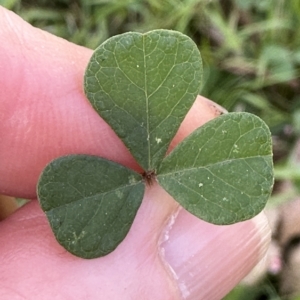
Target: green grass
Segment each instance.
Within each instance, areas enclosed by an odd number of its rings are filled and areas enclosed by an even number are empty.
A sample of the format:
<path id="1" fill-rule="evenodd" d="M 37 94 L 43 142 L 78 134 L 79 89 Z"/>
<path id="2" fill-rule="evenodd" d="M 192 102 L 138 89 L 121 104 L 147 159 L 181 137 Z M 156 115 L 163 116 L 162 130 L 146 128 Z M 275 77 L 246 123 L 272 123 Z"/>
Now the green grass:
<path id="1" fill-rule="evenodd" d="M 284 124 L 290 122 L 292 113 L 298 108 L 300 51 L 300 31 L 296 30 L 300 25 L 300 2 L 296 0 L 285 1 L 281 0 L 274 1 L 266 0 L 228 0 L 224 1 L 204 0 L 151 0 L 147 1 L 137 0 L 79 0 L 75 1 L 59 0 L 52 1 L 40 0 L 36 1 L 0 0 L 1 4 L 15 11 L 26 20 L 34 25 L 73 42 L 93 49 L 110 36 L 132 30 L 142 32 L 157 28 L 164 28 L 178 30 L 192 37 L 199 46 L 203 56 L 205 67 L 205 83 L 203 87 L 203 94 L 231 110 L 249 110 L 259 115 L 275 130 L 279 131 Z"/>
<path id="2" fill-rule="evenodd" d="M 93 49 L 110 36 L 131 30 L 142 32 L 157 28 L 173 29 L 183 32 L 194 39 L 202 53 L 205 70 L 202 94 L 222 105 L 230 111 L 247 111 L 257 114 L 269 125 L 274 137 L 274 155 L 276 175 L 277 180 L 290 180 L 295 184 L 292 193 L 297 194 L 300 187 L 300 168 L 293 151 L 294 144 L 300 133 L 300 15 L 300 0 L 294 0 L 128 0 L 48 0 L 0 0 L 0 4 L 14 11 L 31 24 L 73 42 Z M 285 194 L 276 194 L 270 200 L 274 205 L 287 199 Z M 235 291 L 227 300 L 246 299 Z M 275 293 L 267 299 L 278 299 Z"/>

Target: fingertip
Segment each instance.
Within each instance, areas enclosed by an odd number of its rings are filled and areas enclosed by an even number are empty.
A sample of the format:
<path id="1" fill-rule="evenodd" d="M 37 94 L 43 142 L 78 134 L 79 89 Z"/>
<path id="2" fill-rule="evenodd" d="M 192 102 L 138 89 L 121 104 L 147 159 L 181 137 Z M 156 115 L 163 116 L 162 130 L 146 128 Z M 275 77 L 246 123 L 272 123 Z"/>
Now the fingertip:
<path id="1" fill-rule="evenodd" d="M 0 20 L 0 43 L 2 40 L 0 51 L 0 110 L 1 114 L 0 133 L 1 137 L 0 152 L 0 192 L 4 194 L 26 198 L 32 198 L 36 196 L 35 188 L 39 175 L 47 163 L 53 159 L 63 155 L 80 153 L 98 155 L 129 165 L 136 165 L 126 148 L 110 128 L 98 115 L 84 96 L 83 87 L 83 75 L 92 51 L 76 45 L 31 26 L 15 14 L 1 7 L 0 14 L 5 15 Z"/>
<path id="2" fill-rule="evenodd" d="M 270 232 L 265 214 L 260 214 L 251 220 L 227 226 L 218 226 L 204 222 L 191 215 L 182 209 L 176 218 L 174 224 L 163 234 L 167 234 L 168 239 L 160 245 L 163 254 L 163 259 L 167 267 L 172 270 L 175 281 L 179 288 L 184 299 L 220 299 L 226 295 L 243 277 L 247 275 L 263 256 L 270 242 Z"/>

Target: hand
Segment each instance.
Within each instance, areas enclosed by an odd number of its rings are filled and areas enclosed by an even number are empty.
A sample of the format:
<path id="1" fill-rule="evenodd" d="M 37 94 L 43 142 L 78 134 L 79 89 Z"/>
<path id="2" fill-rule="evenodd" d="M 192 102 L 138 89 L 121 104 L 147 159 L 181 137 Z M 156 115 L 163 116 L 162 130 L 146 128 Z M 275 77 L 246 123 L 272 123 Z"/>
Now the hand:
<path id="1" fill-rule="evenodd" d="M 89 260 L 78 258 L 65 251 L 56 241 L 38 202 L 34 199 L 0 224 L 0 300 L 35 299 L 148 299 L 219 299 L 231 290 L 253 267 L 263 255 L 268 245 L 270 234 L 265 217 L 261 214 L 251 220 L 229 226 L 216 226 L 201 221 L 179 207 L 173 199 L 158 186 L 154 186 L 146 194 L 129 234 L 114 252 L 105 257 Z M 85 98 L 82 87 L 83 73 L 93 51 L 73 44 L 32 27 L 11 12 L 0 7 L 0 137 L 0 193 L 25 198 L 36 198 L 35 188 L 40 172 L 50 160 L 63 154 L 80 153 L 100 155 L 135 169 L 139 169 L 128 151 L 110 128 L 96 113 Z M 220 114 L 221 108 L 204 98 L 199 96 L 182 125 L 173 143 L 177 143 L 197 127 Z"/>

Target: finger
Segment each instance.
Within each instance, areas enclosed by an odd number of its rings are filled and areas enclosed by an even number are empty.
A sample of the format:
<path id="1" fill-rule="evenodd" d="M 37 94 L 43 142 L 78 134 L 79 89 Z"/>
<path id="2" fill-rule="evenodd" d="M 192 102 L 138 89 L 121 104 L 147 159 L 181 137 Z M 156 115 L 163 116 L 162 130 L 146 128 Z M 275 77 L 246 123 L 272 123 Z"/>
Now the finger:
<path id="1" fill-rule="evenodd" d="M 138 169 L 137 165 L 123 144 L 110 128 L 97 114 L 86 99 L 83 93 L 83 75 L 92 51 L 73 44 L 31 26 L 14 14 L 0 7 L 0 101 L 0 110 L 1 114 L 0 131 L 1 140 L 0 149 L 0 193 L 27 198 L 36 197 L 35 186 L 40 173 L 49 161 L 64 154 L 81 153 L 99 155 L 133 168 Z M 183 123 L 175 140 L 177 142 L 197 127 L 219 114 L 220 110 L 207 100 L 199 97 Z"/>
<path id="2" fill-rule="evenodd" d="M 270 242 L 270 232 L 265 215 L 262 213 L 251 220 L 227 226 L 218 226 L 201 221 L 184 210 L 182 210 L 168 235 L 169 239 L 163 246 L 167 263 L 173 272 L 183 299 L 192 299 L 196 300 L 201 299 L 221 299 L 235 287 L 254 267 L 265 255 Z"/>
<path id="3" fill-rule="evenodd" d="M 217 226 L 201 221 L 177 206 L 168 194 L 157 186 L 148 191 L 131 229 L 128 235 L 115 251 L 104 257 L 91 260 L 80 259 L 66 252 L 55 240 L 43 213 L 35 200 L 31 202 L 0 224 L 0 255 L 1 259 L 0 290 L 1 299 L 21 299 L 27 295 L 33 295 L 38 299 L 52 299 L 59 295 L 64 299 L 154 299 L 158 300 L 195 299 L 220 299 L 241 280 L 258 261 L 264 253 L 270 237 L 266 219 L 261 215 L 253 220 L 229 226 Z"/>

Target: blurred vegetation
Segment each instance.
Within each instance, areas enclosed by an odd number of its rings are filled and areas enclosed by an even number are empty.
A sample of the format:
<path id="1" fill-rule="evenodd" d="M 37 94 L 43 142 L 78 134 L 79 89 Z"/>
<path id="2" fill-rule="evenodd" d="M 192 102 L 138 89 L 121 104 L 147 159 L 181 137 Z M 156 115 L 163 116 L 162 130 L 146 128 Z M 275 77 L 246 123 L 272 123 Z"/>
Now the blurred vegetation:
<path id="1" fill-rule="evenodd" d="M 260 116 L 270 127 L 274 140 L 274 157 L 277 181 L 289 180 L 294 183 L 292 191 L 280 192 L 273 196 L 270 203 L 283 202 L 288 196 L 298 194 L 300 186 L 300 161 L 292 150 L 300 132 L 300 83 L 299 79 L 300 69 L 300 0 L 125 0 L 25 0 L 0 0 L 0 5 L 12 10 L 33 25 L 75 43 L 91 48 L 95 48 L 110 36 L 129 31 L 143 32 L 158 28 L 174 29 L 189 35 L 198 45 L 203 57 L 204 67 L 204 81 L 201 94 L 215 101 L 231 111 L 248 111 Z M 264 290 L 266 297 L 261 299 L 279 299 L 277 293 L 271 285 L 261 285 L 255 293 Z M 248 290 L 237 288 L 225 299 L 250 299 Z"/>

